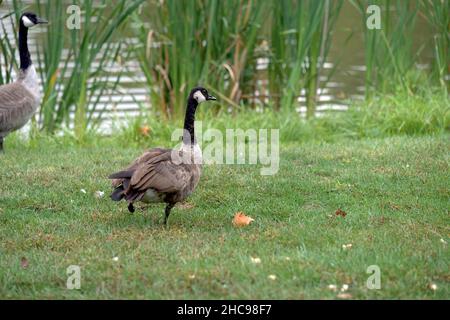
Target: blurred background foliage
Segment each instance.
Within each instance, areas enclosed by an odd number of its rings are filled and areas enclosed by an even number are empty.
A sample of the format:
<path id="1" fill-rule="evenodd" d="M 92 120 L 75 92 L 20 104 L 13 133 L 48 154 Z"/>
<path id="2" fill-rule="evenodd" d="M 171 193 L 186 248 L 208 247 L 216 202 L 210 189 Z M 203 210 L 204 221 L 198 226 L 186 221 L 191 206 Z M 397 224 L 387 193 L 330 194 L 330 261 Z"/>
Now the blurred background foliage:
<path id="1" fill-rule="evenodd" d="M 71 127 L 71 132 L 81 140 L 89 128 L 97 128 L 102 119 L 101 98 L 115 92 L 128 96 L 127 87 L 121 85 L 121 80 L 130 73 L 126 63 L 131 60 L 137 62 L 139 74 L 144 78 L 149 105 L 140 104 L 146 115 L 155 123 L 183 117 L 186 95 L 193 86 L 202 84 L 211 89 L 219 98 L 223 107 L 212 108 L 206 112 L 228 119 L 239 114 L 253 112 L 276 120 L 272 125 L 283 125 L 297 113 L 301 105 L 306 106 L 305 118 L 313 122 L 317 112 L 317 99 L 327 81 L 340 65 L 336 60 L 332 68 L 324 69 L 330 50 L 338 51 L 333 40 L 336 30 L 336 22 L 342 14 L 343 0 L 226 0 L 191 0 L 187 1 L 167 0 L 117 0 L 112 2 L 104 0 L 53 1 L 49 3 L 39 0 L 32 4 L 26 1 L 10 0 L 0 5 L 8 12 L 0 18 L 1 44 L 0 83 L 9 83 L 18 67 L 17 36 L 17 20 L 23 10 L 34 10 L 51 21 L 39 42 L 35 59 L 43 85 L 43 99 L 38 118 L 33 124 L 34 131 L 41 130 L 51 133 Z M 448 88 L 449 82 L 449 22 L 450 0 L 346 0 L 361 18 L 354 22 L 363 35 L 365 101 L 355 101 L 346 97 L 341 100 L 351 108 L 342 115 L 332 117 L 334 123 L 365 136 L 375 123 L 379 131 L 404 131 L 423 132 L 429 124 L 439 125 L 438 131 L 449 128 Z M 369 30 L 366 26 L 367 8 L 371 3 L 381 7 L 382 30 Z M 66 26 L 67 8 L 71 3 L 81 7 L 81 29 L 69 30 Z M 417 45 L 413 44 L 418 19 L 423 19 L 432 32 L 428 41 Z M 427 69 L 418 67 L 419 56 L 424 49 L 432 46 L 433 60 Z M 364 131 L 355 124 L 355 111 L 366 121 Z M 256 97 L 264 103 L 262 109 L 255 104 Z M 11 28 L 13 37 L 8 36 L 8 24 Z M 304 95 L 304 101 L 299 100 L 299 95 Z M 387 123 L 392 125 L 388 128 L 382 128 Z M 383 115 L 383 122 L 376 115 Z"/>

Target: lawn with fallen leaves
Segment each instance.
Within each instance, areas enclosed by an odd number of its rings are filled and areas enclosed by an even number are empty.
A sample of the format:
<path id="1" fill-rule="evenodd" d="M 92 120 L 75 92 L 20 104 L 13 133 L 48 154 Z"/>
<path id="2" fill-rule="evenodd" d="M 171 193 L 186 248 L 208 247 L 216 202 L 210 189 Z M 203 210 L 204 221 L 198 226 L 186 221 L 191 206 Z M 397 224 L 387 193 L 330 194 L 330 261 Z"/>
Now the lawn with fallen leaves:
<path id="1" fill-rule="evenodd" d="M 450 277 L 449 158 L 450 140 L 448 135 L 439 137 L 396 137 L 376 140 L 344 141 L 331 144 L 322 143 L 282 144 L 280 148 L 280 170 L 275 176 L 260 176 L 260 165 L 206 165 L 196 192 L 184 203 L 173 208 L 167 229 L 162 224 L 164 205 L 137 205 L 135 214 L 129 213 L 125 204 L 109 200 L 110 184 L 107 175 L 121 169 L 144 150 L 145 146 L 124 148 L 107 139 L 83 146 L 62 143 L 51 139 L 29 144 L 14 142 L 6 143 L 6 154 L 0 156 L 0 298 L 78 298 L 221 299 L 378 299 L 403 298 L 449 299 Z M 81 286 L 79 290 L 66 289 L 67 269 L 71 265 L 80 266 Z M 381 273 L 381 289 L 367 288 L 368 267 L 377 265 Z M 254 220 L 239 227 L 232 221 L 239 212 Z"/>

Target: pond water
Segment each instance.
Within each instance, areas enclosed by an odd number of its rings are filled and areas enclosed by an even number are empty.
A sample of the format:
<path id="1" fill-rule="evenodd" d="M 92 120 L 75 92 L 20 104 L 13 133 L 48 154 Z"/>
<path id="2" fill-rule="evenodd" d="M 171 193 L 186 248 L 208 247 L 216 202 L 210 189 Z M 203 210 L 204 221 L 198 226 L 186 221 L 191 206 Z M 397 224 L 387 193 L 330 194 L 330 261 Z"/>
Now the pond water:
<path id="1" fill-rule="evenodd" d="M 364 77 L 365 71 L 364 58 L 363 35 L 361 29 L 362 22 L 359 12 L 346 0 L 333 32 L 332 43 L 328 58 L 322 69 L 321 82 L 322 89 L 319 90 L 319 98 L 317 111 L 318 115 L 335 110 L 346 110 L 347 107 L 345 101 L 349 99 L 361 99 L 364 95 Z M 138 115 L 145 108 L 152 108 L 148 96 L 149 88 L 146 87 L 145 78 L 140 70 L 138 62 L 131 60 L 126 63 L 126 74 L 121 79 L 120 83 L 122 89 L 118 92 L 112 92 L 101 97 L 101 103 L 97 106 L 97 110 L 106 110 L 101 114 L 102 120 L 100 130 L 107 132 L 111 130 L 112 122 Z M 414 44 L 416 50 L 423 44 L 429 42 L 431 35 L 430 31 L 422 17 L 418 16 L 417 29 L 415 33 Z M 32 56 L 36 62 L 36 46 L 43 28 L 35 28 L 30 30 L 29 48 Z M 432 58 L 431 44 L 422 51 L 417 63 L 426 68 Z M 4 1 L 0 6 L 0 18 L 11 10 L 11 1 Z M 2 20 L 9 38 L 13 38 L 9 18 Z M 305 98 L 300 92 L 298 110 L 302 115 L 306 110 L 304 104 Z M 114 72 L 118 70 L 111 69 L 109 79 L 114 82 Z M 329 80 L 327 75 L 336 68 Z M 32 10 L 32 1 L 23 1 L 30 4 L 30 10 Z M 0 56 L 0 63 L 4 64 L 4 59 Z M 263 70 L 265 62 L 260 62 Z"/>

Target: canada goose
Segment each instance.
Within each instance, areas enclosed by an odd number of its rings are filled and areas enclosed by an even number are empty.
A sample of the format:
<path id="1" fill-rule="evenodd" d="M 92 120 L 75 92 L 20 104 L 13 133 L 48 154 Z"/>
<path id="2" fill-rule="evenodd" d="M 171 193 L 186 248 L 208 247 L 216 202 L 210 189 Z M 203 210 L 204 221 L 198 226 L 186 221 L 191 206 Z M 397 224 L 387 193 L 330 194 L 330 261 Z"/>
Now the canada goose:
<path id="1" fill-rule="evenodd" d="M 11 132 L 19 129 L 27 123 L 38 107 L 40 103 L 40 93 L 37 74 L 31 60 L 27 42 L 28 34 L 28 29 L 38 24 L 48 23 L 46 21 L 38 17 L 33 13 L 25 13 L 20 17 L 19 36 L 20 70 L 17 80 L 12 83 L 0 86 L 0 152 L 3 152 L 3 139 Z"/>
<path id="2" fill-rule="evenodd" d="M 163 202 L 167 203 L 165 210 L 164 225 L 166 225 L 171 210 L 177 202 L 182 201 L 194 191 L 199 181 L 201 173 L 201 152 L 194 135 L 194 125 L 196 108 L 201 103 L 208 100 L 216 100 L 205 88 L 197 87 L 192 90 L 188 98 L 184 126 L 182 145 L 179 150 L 156 148 L 146 151 L 127 168 L 110 176 L 113 180 L 112 184 L 115 189 L 111 195 L 111 199 L 115 201 L 126 200 L 128 204 L 128 211 L 134 212 L 133 203 L 139 201 L 147 203 L 154 203 Z"/>

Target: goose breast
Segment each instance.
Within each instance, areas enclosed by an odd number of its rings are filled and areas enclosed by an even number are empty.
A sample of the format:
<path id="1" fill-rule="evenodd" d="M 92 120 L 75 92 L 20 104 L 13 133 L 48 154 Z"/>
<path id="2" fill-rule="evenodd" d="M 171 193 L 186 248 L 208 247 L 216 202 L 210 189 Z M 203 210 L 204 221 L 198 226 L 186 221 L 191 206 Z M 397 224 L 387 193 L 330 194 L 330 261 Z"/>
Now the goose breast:
<path id="1" fill-rule="evenodd" d="M 16 82 L 11 84 L 5 85 L 0 87 L 0 134 L 4 135 L 10 132 L 21 128 L 28 122 L 37 109 L 40 100 L 35 96 L 20 83 Z"/>

